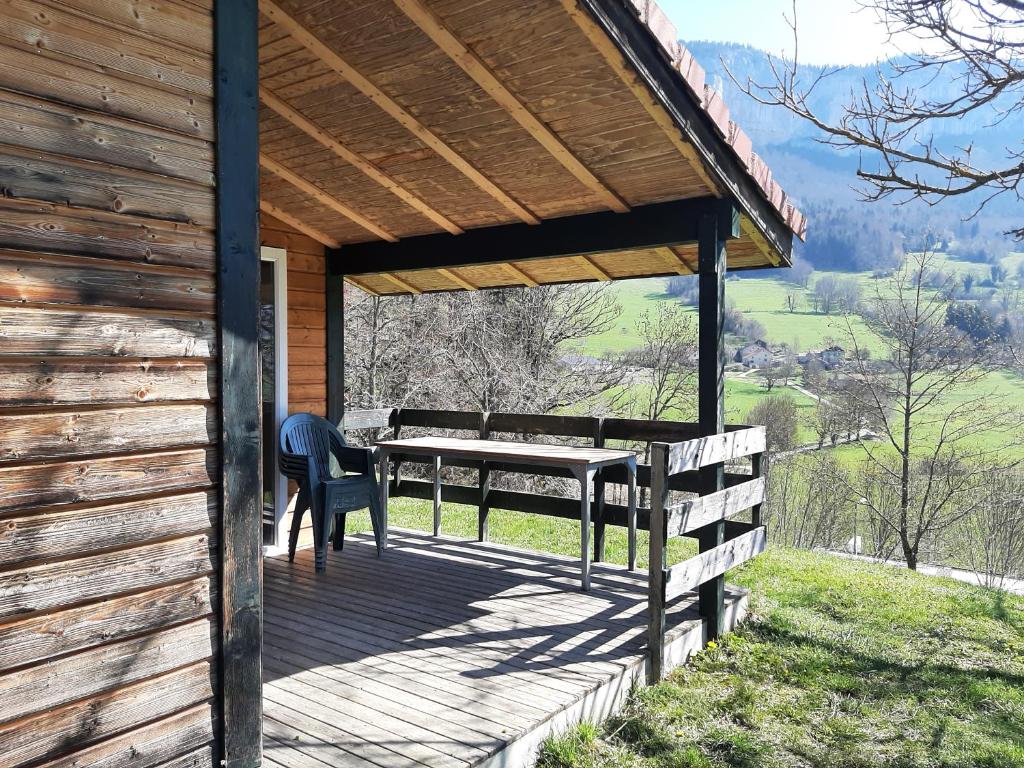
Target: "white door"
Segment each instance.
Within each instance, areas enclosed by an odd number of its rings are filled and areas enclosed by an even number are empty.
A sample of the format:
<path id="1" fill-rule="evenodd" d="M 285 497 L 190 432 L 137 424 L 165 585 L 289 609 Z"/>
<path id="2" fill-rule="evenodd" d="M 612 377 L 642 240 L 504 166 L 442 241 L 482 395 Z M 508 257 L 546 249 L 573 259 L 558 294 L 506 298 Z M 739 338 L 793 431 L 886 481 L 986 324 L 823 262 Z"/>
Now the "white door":
<path id="1" fill-rule="evenodd" d="M 287 532 L 283 531 L 283 522 L 288 502 L 288 482 L 278 470 L 277 454 L 279 430 L 288 413 L 287 370 L 287 264 L 286 253 L 283 249 L 263 247 L 261 251 L 261 297 L 259 346 L 261 354 L 263 426 L 262 440 L 263 462 L 263 539 L 265 547 L 276 548 L 287 544 Z"/>

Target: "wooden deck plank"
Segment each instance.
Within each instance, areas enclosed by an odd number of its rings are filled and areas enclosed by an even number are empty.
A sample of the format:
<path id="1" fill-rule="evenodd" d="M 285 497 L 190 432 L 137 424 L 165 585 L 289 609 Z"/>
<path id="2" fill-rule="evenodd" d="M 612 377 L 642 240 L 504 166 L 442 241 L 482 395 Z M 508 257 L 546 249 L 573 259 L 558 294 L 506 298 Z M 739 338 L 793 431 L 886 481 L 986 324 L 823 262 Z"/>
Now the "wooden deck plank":
<path id="1" fill-rule="evenodd" d="M 643 676 L 647 575 L 600 563 L 594 570 L 594 591 L 580 593 L 576 559 L 527 552 L 499 545 L 396 530 L 385 556 L 378 559 L 369 534 L 349 535 L 343 552 L 330 552 L 327 574 L 314 575 L 311 550 L 300 550 L 293 564 L 281 557 L 265 559 L 264 644 L 265 753 L 273 768 L 374 767 L 459 768 L 525 765 L 541 733 L 593 710 L 596 701 L 621 701 L 626 682 Z M 670 624 L 699 630 L 690 599 L 684 596 L 670 614 Z"/>
<path id="2" fill-rule="evenodd" d="M 426 621 L 444 620 L 453 624 L 433 628 L 433 633 L 438 637 L 448 634 L 460 635 L 479 626 L 480 633 L 504 632 L 503 639 L 513 645 L 522 645 L 520 639 L 508 634 L 516 630 L 532 630 L 570 641 L 578 640 L 585 632 L 601 632 L 626 640 L 618 645 L 626 646 L 636 654 L 642 649 L 642 632 L 633 625 L 635 620 L 642 621 L 642 612 L 622 611 L 615 607 L 601 611 L 612 616 L 607 624 L 579 621 L 570 614 L 548 615 L 522 600 L 516 602 L 506 601 L 510 605 L 507 614 L 491 613 L 492 606 L 499 603 L 499 599 L 486 596 L 475 596 L 470 605 L 466 602 L 473 594 L 473 587 L 467 582 L 476 575 L 469 573 L 463 575 L 464 588 L 470 595 L 458 595 L 458 602 L 454 604 L 446 603 L 440 589 L 431 585 L 429 597 L 420 596 L 423 601 L 422 609 L 414 605 L 407 608 L 385 587 L 364 586 L 359 584 L 356 577 L 346 585 L 345 606 L 349 606 L 351 600 L 369 603 L 367 610 L 384 606 L 400 609 L 409 614 L 423 613 Z M 417 595 L 414 589 L 409 593 L 403 591 L 411 586 L 396 579 L 390 587 L 414 601 Z M 587 657 L 585 660 L 595 666 L 601 659 Z M 525 623 L 519 618 L 525 614 L 531 617 L 532 623 Z M 302 583 L 303 576 L 299 575 L 290 584 Z M 487 605 L 487 613 L 474 606 L 481 604 Z M 400 615 L 400 624 L 408 621 L 408 615 Z M 439 578 L 438 574 L 432 572 L 431 580 Z M 599 676 L 606 670 L 594 669 Z"/>

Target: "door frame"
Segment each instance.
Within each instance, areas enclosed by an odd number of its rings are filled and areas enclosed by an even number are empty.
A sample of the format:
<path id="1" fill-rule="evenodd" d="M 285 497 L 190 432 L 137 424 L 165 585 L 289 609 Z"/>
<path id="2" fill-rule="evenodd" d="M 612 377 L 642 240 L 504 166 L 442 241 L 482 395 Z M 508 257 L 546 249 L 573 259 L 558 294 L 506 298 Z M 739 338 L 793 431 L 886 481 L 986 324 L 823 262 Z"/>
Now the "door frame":
<path id="1" fill-rule="evenodd" d="M 281 248 L 261 246 L 260 261 L 274 264 L 274 304 L 275 308 L 274 327 L 275 362 L 274 378 L 275 394 L 275 422 L 270 431 L 264 423 L 262 439 L 272 439 L 276 451 L 280 428 L 288 414 L 288 328 L 287 251 Z M 284 519 L 289 505 L 288 480 L 280 471 L 275 461 L 274 506 L 274 539 L 272 545 L 264 545 L 264 555 L 278 554 L 283 550 L 287 537 L 284 527 Z"/>

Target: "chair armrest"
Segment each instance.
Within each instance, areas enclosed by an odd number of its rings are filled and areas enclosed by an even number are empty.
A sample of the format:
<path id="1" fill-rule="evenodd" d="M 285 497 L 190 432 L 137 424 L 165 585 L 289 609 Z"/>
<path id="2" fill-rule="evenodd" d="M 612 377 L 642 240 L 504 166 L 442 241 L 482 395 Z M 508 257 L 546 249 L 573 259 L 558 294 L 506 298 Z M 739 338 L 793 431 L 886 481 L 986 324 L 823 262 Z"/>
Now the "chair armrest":
<path id="1" fill-rule="evenodd" d="M 374 458 L 372 449 L 359 447 L 345 446 L 333 446 L 333 452 L 340 467 L 345 471 L 366 475 L 373 475 Z"/>

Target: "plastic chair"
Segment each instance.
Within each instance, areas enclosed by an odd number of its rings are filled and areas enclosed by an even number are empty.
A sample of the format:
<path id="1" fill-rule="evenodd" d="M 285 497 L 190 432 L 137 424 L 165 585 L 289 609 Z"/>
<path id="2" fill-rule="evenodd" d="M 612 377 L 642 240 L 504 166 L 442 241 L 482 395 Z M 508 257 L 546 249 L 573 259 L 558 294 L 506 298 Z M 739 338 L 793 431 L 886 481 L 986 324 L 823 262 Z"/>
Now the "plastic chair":
<path id="1" fill-rule="evenodd" d="M 282 473 L 299 484 L 299 492 L 293 516 L 289 539 L 289 560 L 293 561 L 303 515 L 306 509 L 312 508 L 316 573 L 323 573 L 326 568 L 326 548 L 334 522 L 334 550 L 343 549 L 346 513 L 369 508 L 379 557 L 383 550 L 383 519 L 372 449 L 348 446 L 339 430 L 327 420 L 309 413 L 291 415 L 282 425 L 280 433 L 279 465 Z M 331 466 L 332 455 L 341 470 L 350 473 L 340 477 L 333 477 Z"/>

